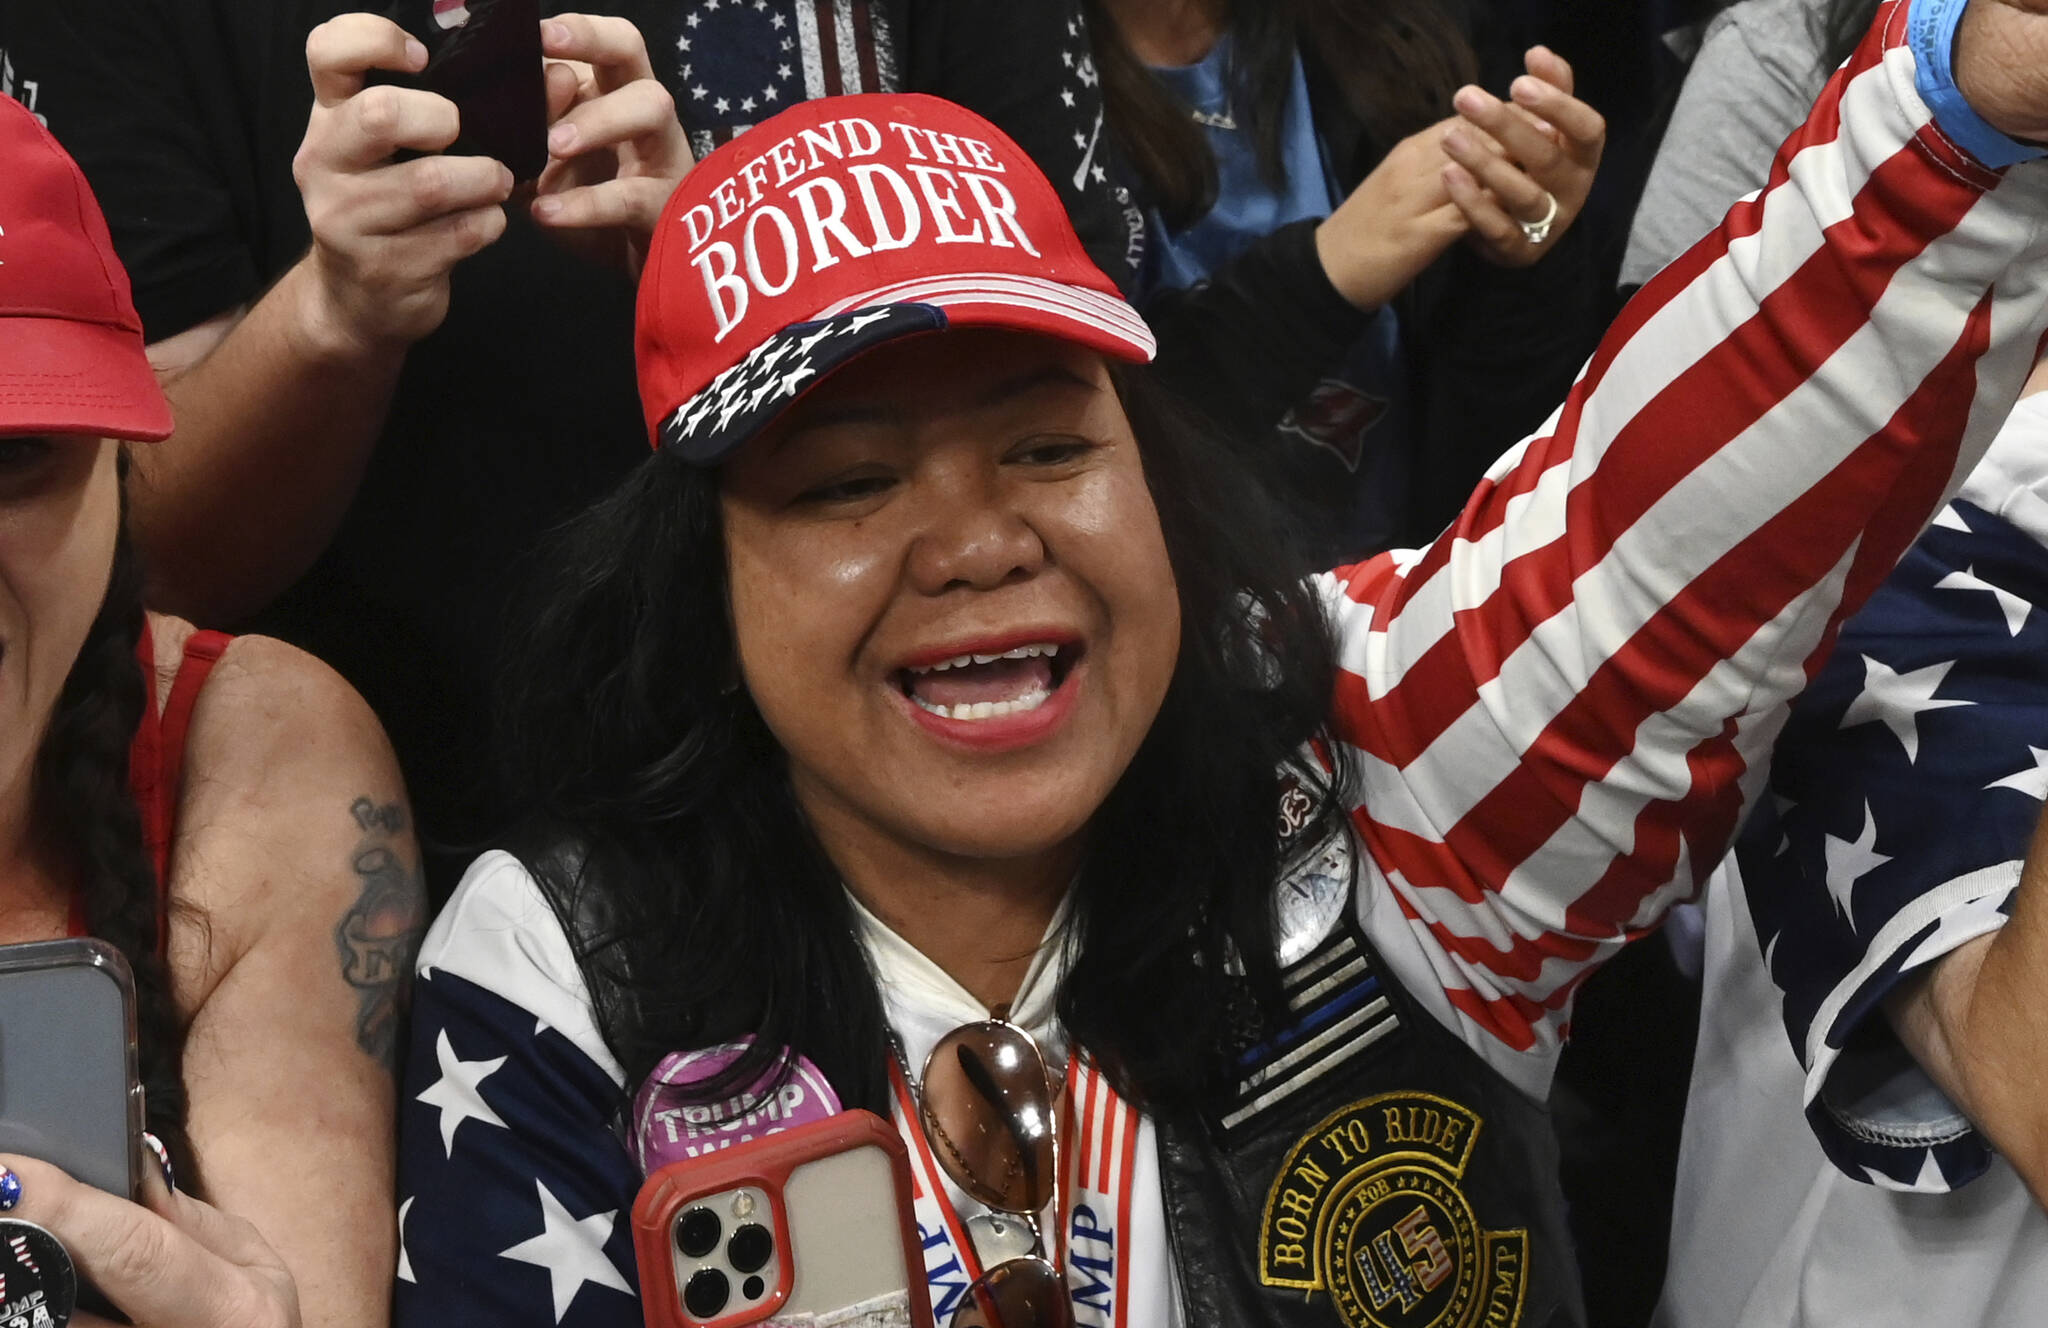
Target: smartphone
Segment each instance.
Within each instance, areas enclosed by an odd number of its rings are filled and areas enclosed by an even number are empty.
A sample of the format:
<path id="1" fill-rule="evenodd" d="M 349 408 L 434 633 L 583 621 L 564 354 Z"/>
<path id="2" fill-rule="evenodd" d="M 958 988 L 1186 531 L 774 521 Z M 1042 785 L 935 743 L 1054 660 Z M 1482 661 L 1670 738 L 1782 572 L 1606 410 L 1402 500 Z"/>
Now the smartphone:
<path id="1" fill-rule="evenodd" d="M 24 1155 L 59 1167 L 75 1178 L 123 1198 L 136 1198 L 141 1180 L 138 1142 L 144 1123 L 144 1099 L 138 1073 L 134 981 L 127 961 L 116 948 L 98 939 L 77 938 L 0 946 L 0 1151 Z"/>
<path id="2" fill-rule="evenodd" d="M 865 1306 L 876 1312 L 875 1322 L 934 1328 L 916 1231 L 908 1156 L 897 1130 L 868 1111 L 850 1111 L 659 1168 L 647 1178 L 634 1207 L 634 1235 L 647 1328 L 733 1328 L 801 1314 L 826 1315 Z"/>
<path id="3" fill-rule="evenodd" d="M 458 106 L 460 135 L 450 152 L 488 156 L 502 162 L 522 182 L 536 179 L 548 162 L 545 81 L 540 35 L 540 0 L 401 0 L 387 15 L 426 45 L 430 54 L 424 71 L 413 80 L 401 80 L 447 97 Z"/>

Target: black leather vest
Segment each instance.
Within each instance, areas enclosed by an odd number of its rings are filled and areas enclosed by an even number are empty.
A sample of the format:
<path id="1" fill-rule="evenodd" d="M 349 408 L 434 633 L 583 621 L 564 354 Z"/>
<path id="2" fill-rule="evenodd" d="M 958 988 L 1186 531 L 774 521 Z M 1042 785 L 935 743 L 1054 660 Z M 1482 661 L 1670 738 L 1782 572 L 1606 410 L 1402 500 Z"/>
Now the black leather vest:
<path id="1" fill-rule="evenodd" d="M 1296 1023 L 1240 1059 L 1237 1100 L 1214 1116 L 1157 1119 L 1166 1216 L 1188 1325 L 1204 1328 L 1578 1328 L 1585 1323 L 1548 1112 L 1501 1076 L 1399 988 L 1360 932 L 1348 896 L 1339 926 L 1308 955 L 1284 970 Z"/>

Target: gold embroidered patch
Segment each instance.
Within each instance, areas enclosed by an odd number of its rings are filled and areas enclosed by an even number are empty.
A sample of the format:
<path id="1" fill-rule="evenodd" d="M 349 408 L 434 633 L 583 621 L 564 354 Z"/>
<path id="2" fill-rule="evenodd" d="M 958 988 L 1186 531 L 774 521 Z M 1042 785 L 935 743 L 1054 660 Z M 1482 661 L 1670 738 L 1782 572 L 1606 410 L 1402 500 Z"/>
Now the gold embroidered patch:
<path id="1" fill-rule="evenodd" d="M 1316 1125 L 1289 1150 L 1268 1196 L 1260 1235 L 1260 1276 L 1264 1285 L 1329 1293 L 1346 1328 L 1515 1328 L 1521 1320 L 1527 1274 L 1527 1230 L 1490 1231 L 1481 1226 L 1460 1187 L 1483 1123 L 1476 1113 L 1450 1100 L 1422 1093 L 1388 1093 L 1350 1104 Z"/>

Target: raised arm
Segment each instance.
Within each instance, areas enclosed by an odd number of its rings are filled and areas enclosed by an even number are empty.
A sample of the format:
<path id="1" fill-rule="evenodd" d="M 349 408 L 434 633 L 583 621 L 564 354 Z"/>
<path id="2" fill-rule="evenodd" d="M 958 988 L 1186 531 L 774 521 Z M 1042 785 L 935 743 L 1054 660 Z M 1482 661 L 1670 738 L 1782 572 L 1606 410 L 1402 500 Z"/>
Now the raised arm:
<path id="1" fill-rule="evenodd" d="M 184 1066 L 199 1187 L 215 1205 L 255 1224 L 293 1272 L 307 1328 L 383 1323 L 395 1251 L 392 1212 L 394 1070 L 404 998 L 425 909 L 416 846 L 397 766 L 374 715 L 337 675 L 291 646 L 251 636 L 234 642 L 210 676 L 193 713 L 173 861 L 172 965 L 180 1001 L 190 1020 Z"/>
<path id="2" fill-rule="evenodd" d="M 1787 703 L 1815 668 L 1842 616 L 1867 597 L 1996 431 L 2032 362 L 2047 300 L 2037 232 L 2046 190 L 2039 169 L 1994 170 L 2022 154 L 1999 131 L 2027 133 L 2048 110 L 2048 20 L 2031 8 L 1976 0 L 1954 67 L 1978 112 L 1943 93 L 1947 3 L 1887 3 L 1871 36 L 1779 155 L 1769 186 L 1658 278 L 1626 310 L 1551 423 L 1492 470 L 1451 530 L 1426 551 L 1338 571 L 1328 584 L 1345 645 L 1335 721 L 1362 771 L 1356 825 L 1401 914 L 1375 933 L 1402 940 L 1415 982 L 1440 989 L 1466 1038 L 1533 1091 L 1541 1091 L 1578 982 L 1619 945 L 1654 925 L 1722 856 Z M 1943 112 L 1936 126 L 1915 75 Z"/>

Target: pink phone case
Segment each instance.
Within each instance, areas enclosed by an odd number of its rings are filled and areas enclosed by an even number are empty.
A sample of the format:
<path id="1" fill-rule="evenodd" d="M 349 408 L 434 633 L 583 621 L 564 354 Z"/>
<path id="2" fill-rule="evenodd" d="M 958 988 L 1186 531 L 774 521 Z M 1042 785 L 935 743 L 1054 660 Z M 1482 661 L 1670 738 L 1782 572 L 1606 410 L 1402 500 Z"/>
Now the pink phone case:
<path id="1" fill-rule="evenodd" d="M 647 1328 L 738 1328 L 799 1314 L 825 1314 L 891 1296 L 902 1296 L 912 1328 L 934 1328 L 916 1230 L 908 1155 L 896 1129 L 869 1112 L 847 1111 L 823 1120 L 758 1138 L 715 1153 L 669 1164 L 649 1175 L 634 1206 L 633 1228 Z M 747 1210 L 744 1220 L 772 1231 L 774 1255 L 761 1272 L 766 1297 L 745 1307 L 699 1317 L 686 1308 L 685 1291 L 694 1272 L 731 1266 L 720 1257 L 731 1232 L 706 1256 L 692 1256 L 679 1243 L 680 1220 L 695 1210 L 709 1208 L 728 1226 L 735 1206 Z"/>

